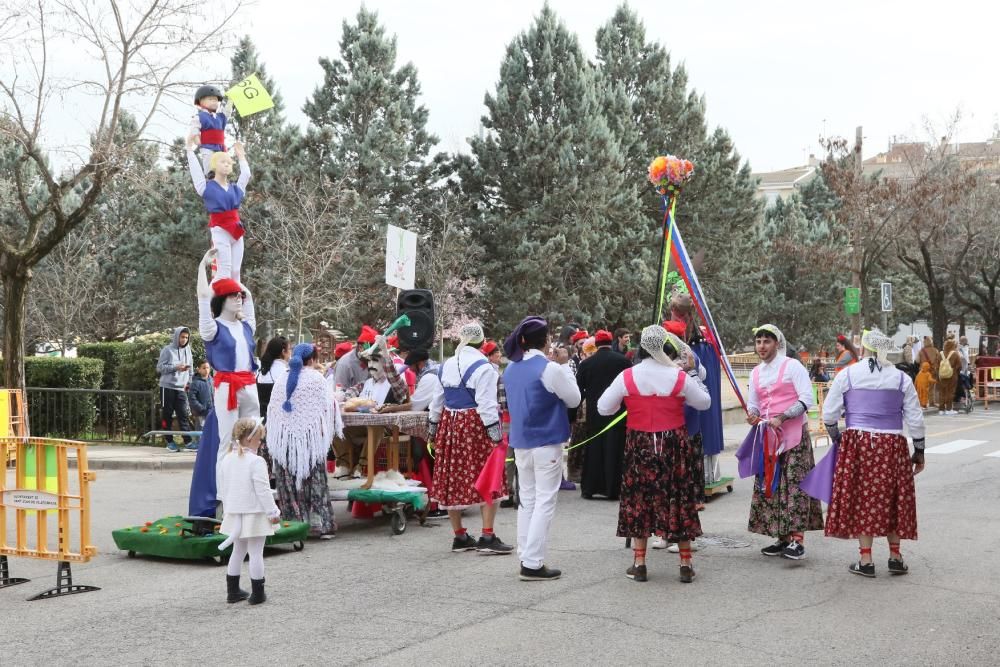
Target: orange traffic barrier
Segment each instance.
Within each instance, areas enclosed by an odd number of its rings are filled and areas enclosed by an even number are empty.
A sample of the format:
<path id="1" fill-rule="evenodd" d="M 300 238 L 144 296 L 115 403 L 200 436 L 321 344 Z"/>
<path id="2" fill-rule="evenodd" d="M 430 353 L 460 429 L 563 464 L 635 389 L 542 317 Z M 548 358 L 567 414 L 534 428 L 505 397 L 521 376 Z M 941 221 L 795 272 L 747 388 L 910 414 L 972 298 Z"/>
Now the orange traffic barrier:
<path id="1" fill-rule="evenodd" d="M 8 489 L 6 475 L 0 476 L 0 588 L 22 583 L 29 580 L 10 577 L 7 556 L 52 560 L 58 562 L 56 587 L 29 599 L 33 600 L 98 590 L 94 587 L 73 584 L 70 563 L 86 563 L 98 552 L 90 542 L 90 500 L 89 485 L 96 476 L 87 469 L 86 443 L 46 438 L 0 438 L 0 461 L 5 469 L 11 460 L 16 458 L 14 486 Z M 71 476 L 68 463 L 70 450 L 75 450 L 77 465 L 76 473 Z M 8 543 L 8 522 L 12 519 L 14 528 L 14 544 Z M 50 532 L 53 528 L 55 532 L 54 541 Z"/>
<path id="2" fill-rule="evenodd" d="M 18 389 L 0 389 L 0 438 L 13 437 L 24 437 L 28 435 L 25 405 L 22 391 Z"/>

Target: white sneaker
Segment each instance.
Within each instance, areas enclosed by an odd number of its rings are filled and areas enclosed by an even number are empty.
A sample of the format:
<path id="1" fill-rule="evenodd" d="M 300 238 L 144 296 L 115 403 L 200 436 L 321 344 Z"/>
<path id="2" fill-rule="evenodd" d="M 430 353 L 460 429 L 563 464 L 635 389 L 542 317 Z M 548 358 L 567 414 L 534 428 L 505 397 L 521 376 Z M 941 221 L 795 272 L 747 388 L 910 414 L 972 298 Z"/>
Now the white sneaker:
<path id="1" fill-rule="evenodd" d="M 653 536 L 649 542 L 649 546 L 654 549 L 661 549 L 668 548 L 668 544 L 664 538 L 659 536 Z"/>
<path id="2" fill-rule="evenodd" d="M 351 470 L 346 466 L 342 465 L 338 465 L 335 469 L 333 473 L 333 478 L 344 478 L 350 476 Z"/>
<path id="3" fill-rule="evenodd" d="M 671 543 L 667 549 L 671 553 L 679 553 L 679 545 L 675 543 Z M 691 544 L 691 552 L 699 551 L 699 547 L 696 540 L 692 540 L 690 544 Z"/>

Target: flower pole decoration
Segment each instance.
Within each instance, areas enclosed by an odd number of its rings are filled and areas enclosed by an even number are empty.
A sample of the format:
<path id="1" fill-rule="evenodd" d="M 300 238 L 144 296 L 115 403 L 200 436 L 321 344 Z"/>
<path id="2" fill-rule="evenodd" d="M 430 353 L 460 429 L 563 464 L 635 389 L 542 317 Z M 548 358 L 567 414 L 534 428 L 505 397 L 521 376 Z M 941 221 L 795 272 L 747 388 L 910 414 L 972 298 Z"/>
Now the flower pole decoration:
<path id="1" fill-rule="evenodd" d="M 648 179 L 663 200 L 664 215 L 663 226 L 663 234 L 657 280 L 658 295 L 656 301 L 652 322 L 657 325 L 661 320 L 666 289 L 667 271 L 671 255 L 671 242 L 675 225 L 674 214 L 677 200 L 682 188 L 694 176 L 694 166 L 691 161 L 670 155 L 656 157 L 648 167 Z"/>

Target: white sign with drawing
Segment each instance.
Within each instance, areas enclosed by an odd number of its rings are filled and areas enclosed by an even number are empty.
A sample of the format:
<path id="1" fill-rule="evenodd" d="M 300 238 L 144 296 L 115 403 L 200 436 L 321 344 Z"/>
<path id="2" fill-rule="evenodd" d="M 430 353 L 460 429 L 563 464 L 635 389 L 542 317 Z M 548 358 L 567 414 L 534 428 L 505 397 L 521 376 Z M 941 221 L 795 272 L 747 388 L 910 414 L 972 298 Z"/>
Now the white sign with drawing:
<path id="1" fill-rule="evenodd" d="M 389 285 L 401 289 L 413 289 L 415 285 L 415 271 L 417 234 L 389 224 L 387 232 L 385 282 Z"/>

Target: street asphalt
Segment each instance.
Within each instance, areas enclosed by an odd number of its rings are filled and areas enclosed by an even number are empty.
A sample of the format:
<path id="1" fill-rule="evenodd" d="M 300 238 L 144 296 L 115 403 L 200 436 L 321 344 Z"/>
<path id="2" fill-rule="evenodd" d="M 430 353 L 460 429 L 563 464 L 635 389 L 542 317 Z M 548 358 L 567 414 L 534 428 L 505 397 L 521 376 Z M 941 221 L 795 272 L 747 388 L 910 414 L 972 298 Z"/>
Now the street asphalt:
<path id="1" fill-rule="evenodd" d="M 387 518 L 359 522 L 349 517 L 344 503 L 335 503 L 341 530 L 332 542 L 310 541 L 301 553 L 284 547 L 267 551 L 267 603 L 258 607 L 225 604 L 224 568 L 206 563 L 128 557 L 114 547 L 110 530 L 186 511 L 190 471 L 181 469 L 98 470 L 93 489 L 93 539 L 101 554 L 89 563 L 74 566 L 74 582 L 102 587 L 100 591 L 33 602 L 24 599 L 54 585 L 55 563 L 11 557 L 11 575 L 32 578 L 29 583 L 0 590 L 0 666 L 59 665 L 498 665 L 779 664 L 984 665 L 1000 661 L 1000 518 L 1000 410 L 979 410 L 970 415 L 928 417 L 928 442 L 927 469 L 917 479 L 920 541 L 902 544 L 911 572 L 902 578 L 887 575 L 885 540 L 875 542 L 876 580 L 849 575 L 847 565 L 857 558 L 857 543 L 808 534 L 803 562 L 766 558 L 757 550 L 771 541 L 746 531 L 751 480 L 736 480 L 734 492 L 711 499 L 702 517 L 706 545 L 695 554 L 696 580 L 691 585 L 678 582 L 676 554 L 650 550 L 648 583 L 636 583 L 623 576 L 632 554 L 616 536 L 617 503 L 583 499 L 575 492 L 560 492 L 547 563 L 564 571 L 558 582 L 519 582 L 517 557 L 450 553 L 451 534 L 446 523 L 411 524 L 403 535 L 391 537 Z M 724 473 L 736 472 L 732 454 L 746 427 L 728 426 Z M 515 542 L 515 511 L 500 510 L 496 531 L 506 542 Z M 479 516 L 468 513 L 469 532 L 478 533 Z"/>

